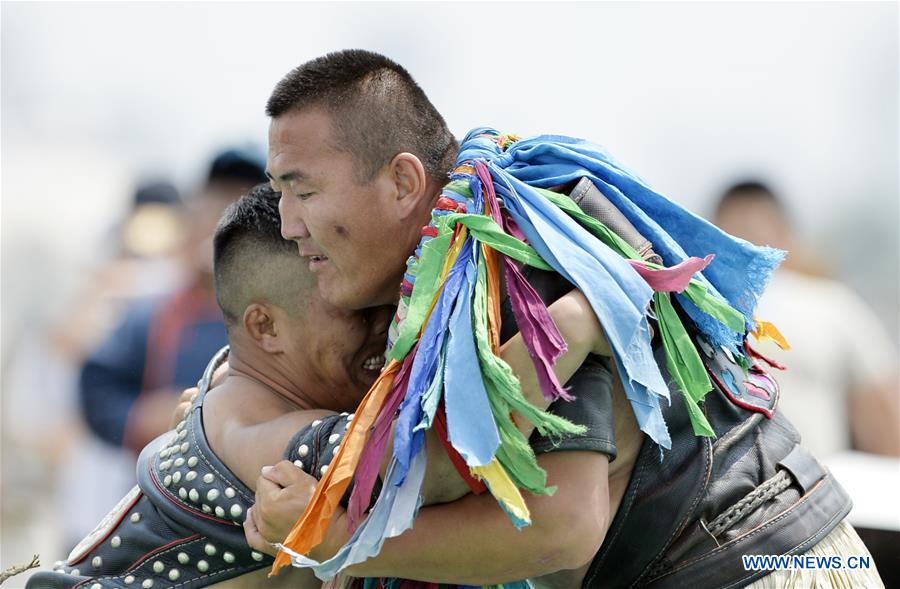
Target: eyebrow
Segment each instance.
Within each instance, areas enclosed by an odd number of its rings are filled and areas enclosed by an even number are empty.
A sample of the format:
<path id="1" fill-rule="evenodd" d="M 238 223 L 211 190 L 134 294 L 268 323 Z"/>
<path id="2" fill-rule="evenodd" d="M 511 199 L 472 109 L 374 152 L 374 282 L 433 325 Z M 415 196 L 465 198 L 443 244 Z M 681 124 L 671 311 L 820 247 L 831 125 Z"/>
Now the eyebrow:
<path id="1" fill-rule="evenodd" d="M 272 176 L 270 172 L 266 169 L 265 174 L 271 181 L 282 182 L 287 182 L 308 180 L 310 176 L 299 170 L 292 170 L 276 178 Z"/>

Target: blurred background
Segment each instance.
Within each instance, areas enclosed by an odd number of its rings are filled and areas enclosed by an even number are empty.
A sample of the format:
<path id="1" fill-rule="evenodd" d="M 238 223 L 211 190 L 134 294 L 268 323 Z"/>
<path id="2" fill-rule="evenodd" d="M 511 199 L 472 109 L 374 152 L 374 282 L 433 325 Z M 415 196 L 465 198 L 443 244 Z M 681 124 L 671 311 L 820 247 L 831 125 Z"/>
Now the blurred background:
<path id="1" fill-rule="evenodd" d="M 749 238 L 792 250 L 785 270 L 759 309 L 795 346 L 790 352 L 760 347 L 790 368 L 782 407 L 792 419 L 805 412 L 815 418 L 801 427 L 856 499 L 857 525 L 877 531 L 900 530 L 900 510 L 870 492 L 900 492 L 900 467 L 895 457 L 896 428 L 900 194 L 898 4 L 894 2 L 840 3 L 311 3 L 2 3 L 2 227 L 2 312 L 0 338 L 2 468 L 0 570 L 40 554 L 45 567 L 64 557 L 132 484 L 134 454 L 157 428 L 184 382 L 196 381 L 195 364 L 225 336 L 211 310 L 205 257 L 212 220 L 255 179 L 264 160 L 267 123 L 263 107 L 274 84 L 294 66 L 330 50 L 359 47 L 384 53 L 408 68 L 459 136 L 482 124 L 522 135 L 548 132 L 580 136 L 600 143 L 663 194 Z M 26 574 L 3 585 L 22 587 Z"/>

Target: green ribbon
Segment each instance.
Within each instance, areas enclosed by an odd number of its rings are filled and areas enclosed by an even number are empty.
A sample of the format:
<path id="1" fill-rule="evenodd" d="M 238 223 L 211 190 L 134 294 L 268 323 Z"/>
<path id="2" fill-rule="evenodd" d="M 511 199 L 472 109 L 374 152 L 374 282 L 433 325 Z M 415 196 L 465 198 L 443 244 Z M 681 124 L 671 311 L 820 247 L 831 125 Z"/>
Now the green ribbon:
<path id="1" fill-rule="evenodd" d="M 543 270 L 553 271 L 553 267 L 546 263 L 534 249 L 520 240 L 504 232 L 502 228 L 490 217 L 483 215 L 460 213 L 453 213 L 442 217 L 450 225 L 458 223 L 466 226 L 473 237 L 501 253 L 518 261 Z"/>
<path id="2" fill-rule="evenodd" d="M 410 297 L 406 318 L 399 327 L 398 337 L 390 353 L 390 359 L 399 361 L 406 357 L 414 344 L 433 300 L 440 286 L 440 273 L 453 235 L 448 231 L 430 240 L 423 245 L 421 255 L 416 268 L 416 277 L 415 286 Z"/>
<path id="3" fill-rule="evenodd" d="M 585 426 L 576 425 L 563 418 L 539 409 L 525 399 L 518 379 L 507 363 L 493 352 L 488 335 L 487 274 L 484 256 L 479 256 L 477 276 L 473 301 L 473 322 L 476 347 L 489 400 L 500 437 L 501 442 L 495 456 L 518 487 L 540 495 L 553 494 L 555 487 L 546 487 L 546 473 L 537 463 L 535 455 L 527 439 L 515 425 L 510 415 L 511 411 L 516 411 L 531 422 L 544 435 L 583 434 L 586 430 Z"/>
<path id="4" fill-rule="evenodd" d="M 655 309 L 666 358 L 667 368 L 682 392 L 694 433 L 699 436 L 716 437 L 713 429 L 697 403 L 713 388 L 704 365 L 693 343 L 683 325 L 671 301 L 670 294 L 665 292 L 655 292 L 654 297 Z"/>

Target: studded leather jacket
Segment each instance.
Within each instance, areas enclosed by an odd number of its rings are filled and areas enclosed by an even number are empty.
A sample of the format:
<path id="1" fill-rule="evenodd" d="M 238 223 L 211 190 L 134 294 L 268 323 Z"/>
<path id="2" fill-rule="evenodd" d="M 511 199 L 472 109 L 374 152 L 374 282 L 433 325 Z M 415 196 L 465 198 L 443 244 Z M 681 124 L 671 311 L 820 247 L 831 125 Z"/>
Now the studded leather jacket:
<path id="1" fill-rule="evenodd" d="M 205 437 L 202 422 L 202 407 L 212 373 L 228 354 L 225 347 L 211 361 L 199 384 L 199 392 L 184 420 L 173 430 L 158 438 L 144 449 L 138 460 L 136 485 L 71 553 L 66 561 L 57 563 L 53 571 L 39 572 L 28 579 L 26 589 L 103 589 L 107 588 L 146 589 L 169 587 L 190 588 L 203 587 L 272 565 L 272 558 L 248 548 L 241 524 L 255 496 L 213 453 Z"/>

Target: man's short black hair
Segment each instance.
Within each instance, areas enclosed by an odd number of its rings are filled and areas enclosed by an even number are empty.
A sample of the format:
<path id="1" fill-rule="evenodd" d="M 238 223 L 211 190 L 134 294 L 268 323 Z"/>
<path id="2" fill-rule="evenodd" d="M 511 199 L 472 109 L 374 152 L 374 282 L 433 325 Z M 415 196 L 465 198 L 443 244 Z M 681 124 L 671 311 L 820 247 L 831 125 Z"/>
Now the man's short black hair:
<path id="1" fill-rule="evenodd" d="M 275 119 L 286 113 L 310 107 L 322 107 L 331 117 L 339 147 L 355 156 L 362 168 L 360 178 L 368 181 L 399 152 L 410 152 L 420 158 L 429 177 L 434 180 L 444 180 L 454 162 L 458 145 L 443 118 L 419 86 L 402 66 L 383 56 L 369 51 L 355 49 L 330 53 L 307 62 L 288 73 L 276 86 L 267 102 L 266 114 Z"/>
<path id="2" fill-rule="evenodd" d="M 217 300 L 229 328 L 241 321 L 246 307 L 255 302 L 268 302 L 290 311 L 301 309 L 305 290 L 314 285 L 313 278 L 304 267 L 304 261 L 298 254 L 297 247 L 293 242 L 283 239 L 281 235 L 278 205 L 280 194 L 273 191 L 269 184 L 260 184 L 227 208 L 214 234 L 214 280 Z"/>

